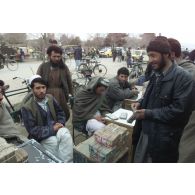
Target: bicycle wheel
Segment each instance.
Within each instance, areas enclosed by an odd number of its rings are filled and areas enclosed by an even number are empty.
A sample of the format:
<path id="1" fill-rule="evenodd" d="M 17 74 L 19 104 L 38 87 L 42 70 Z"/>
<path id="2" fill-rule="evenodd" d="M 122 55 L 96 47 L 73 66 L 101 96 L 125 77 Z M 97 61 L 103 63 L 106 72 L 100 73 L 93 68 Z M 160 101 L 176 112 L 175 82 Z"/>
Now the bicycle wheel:
<path id="1" fill-rule="evenodd" d="M 85 72 L 89 69 L 86 63 L 81 63 L 78 68 L 77 73 L 77 77 L 80 78 L 84 78 L 85 76 Z"/>
<path id="2" fill-rule="evenodd" d="M 136 76 L 136 72 L 137 71 L 133 70 L 130 72 L 129 79 L 133 79 L 136 78 L 137 74 Z"/>
<path id="3" fill-rule="evenodd" d="M 77 93 L 82 86 L 82 85 L 78 83 L 75 81 L 74 80 L 72 86 L 73 84 L 73 93 L 74 97 L 75 97 Z"/>
<path id="4" fill-rule="evenodd" d="M 95 65 L 95 67 L 93 68 L 93 72 L 95 76 L 105 76 L 107 72 L 107 70 L 106 66 L 105 66 L 101 64 L 99 64 Z"/>
<path id="5" fill-rule="evenodd" d="M 14 60 L 10 60 L 7 65 L 7 68 L 12 71 L 14 71 L 18 69 L 18 62 Z"/>

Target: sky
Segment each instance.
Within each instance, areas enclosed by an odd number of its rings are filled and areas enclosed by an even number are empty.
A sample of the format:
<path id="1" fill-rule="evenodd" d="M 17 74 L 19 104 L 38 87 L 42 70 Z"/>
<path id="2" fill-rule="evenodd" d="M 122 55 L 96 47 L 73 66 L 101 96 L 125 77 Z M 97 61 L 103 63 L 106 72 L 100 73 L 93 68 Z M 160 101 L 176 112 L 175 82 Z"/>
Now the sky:
<path id="1" fill-rule="evenodd" d="M 195 49 L 195 32 L 193 33 L 194 32 L 189 33 L 191 32 L 175 32 L 177 33 L 169 32 L 171 33 L 167 32 L 163 32 L 160 34 L 169 38 L 174 38 L 178 40 L 181 44 L 183 48 L 194 49 Z M 79 37 L 83 40 L 86 40 L 88 37 L 90 33 L 71 33 L 77 36 L 81 36 Z M 142 34 L 140 33 L 130 33 L 133 34 L 136 36 L 138 34 Z M 156 33 L 157 35 L 160 33 Z"/>
<path id="2" fill-rule="evenodd" d="M 165 36 L 169 38 L 174 38 L 178 40 L 181 43 L 182 47 L 182 48 L 186 48 L 191 49 L 189 50 L 195 49 L 195 33 L 191 32 L 175 32 L 177 33 L 169 32 L 161 32 L 161 35 Z M 91 34 L 92 35 L 96 33 L 86 33 L 82 32 L 76 33 L 72 32 L 74 33 L 64 33 L 69 35 L 74 34 L 72 35 L 78 36 L 82 39 L 80 40 L 85 40 L 89 38 Z M 35 38 L 36 36 L 40 36 L 40 33 L 29 33 L 30 37 Z M 143 33 L 128 33 L 134 36 L 137 36 Z M 55 33 L 58 37 L 63 33 Z M 100 33 L 105 35 L 107 33 Z M 157 36 L 160 33 L 156 33 Z"/>

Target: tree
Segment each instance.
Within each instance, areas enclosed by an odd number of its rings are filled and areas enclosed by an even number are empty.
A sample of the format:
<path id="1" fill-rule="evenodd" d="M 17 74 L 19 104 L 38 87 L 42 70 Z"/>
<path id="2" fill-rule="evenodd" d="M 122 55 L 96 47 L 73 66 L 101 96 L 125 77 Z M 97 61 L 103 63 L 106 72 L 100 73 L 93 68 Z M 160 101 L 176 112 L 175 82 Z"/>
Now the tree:
<path id="1" fill-rule="evenodd" d="M 86 40 L 84 45 L 87 47 L 93 47 L 98 48 L 98 49 L 103 47 L 104 46 L 104 42 L 105 38 L 103 34 L 97 33 L 93 35 L 89 35 L 89 38 Z"/>
<path id="2" fill-rule="evenodd" d="M 71 45 L 80 45 L 81 44 L 81 40 L 80 37 L 76 36 L 77 37 L 72 38 L 69 43 Z"/>
<path id="3" fill-rule="evenodd" d="M 141 39 L 141 47 L 146 48 L 150 41 L 154 38 L 155 38 L 155 33 L 144 33 L 140 35 Z"/>
<path id="4" fill-rule="evenodd" d="M 117 46 L 119 47 L 125 45 L 127 41 L 126 40 L 127 36 L 128 38 L 128 34 L 124 33 L 108 33 L 105 39 L 104 44 L 106 46 Z"/>
<path id="5" fill-rule="evenodd" d="M 3 34 L 3 35 L 5 42 L 6 42 L 13 45 L 16 44 L 22 44 L 26 43 L 27 36 L 26 33 L 7 33 Z"/>
<path id="6" fill-rule="evenodd" d="M 70 41 L 70 37 L 66 34 L 62 34 L 60 38 L 60 41 L 62 45 L 68 45 Z"/>
<path id="7" fill-rule="evenodd" d="M 123 46 L 128 47 L 135 48 L 135 49 L 139 47 L 141 47 L 141 38 L 136 37 L 132 36 L 133 37 L 128 36 L 130 37 L 127 37 L 126 41 L 127 41 L 125 45 Z"/>

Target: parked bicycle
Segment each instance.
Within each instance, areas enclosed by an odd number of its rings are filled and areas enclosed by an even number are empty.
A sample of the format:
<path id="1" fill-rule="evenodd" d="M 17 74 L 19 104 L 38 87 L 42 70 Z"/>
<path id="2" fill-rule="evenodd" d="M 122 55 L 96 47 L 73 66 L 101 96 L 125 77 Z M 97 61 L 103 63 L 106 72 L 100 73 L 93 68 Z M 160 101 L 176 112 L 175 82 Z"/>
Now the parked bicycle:
<path id="1" fill-rule="evenodd" d="M 78 68 L 77 73 L 78 78 L 84 78 L 84 74 L 83 73 L 87 72 L 85 71 L 90 71 L 96 76 L 102 76 L 102 77 L 106 75 L 107 71 L 107 69 L 105 65 L 101 64 L 101 62 L 96 59 L 86 58 L 82 60 L 84 61 L 82 62 L 81 63 Z"/>
<path id="2" fill-rule="evenodd" d="M 140 77 L 142 75 L 144 71 L 142 65 L 144 63 L 135 62 L 133 65 L 132 70 L 131 68 L 129 79 L 132 79 Z"/>
<path id="3" fill-rule="evenodd" d="M 15 60 L 10 57 L 12 56 L 8 56 L 7 54 L 2 56 L 4 57 L 2 58 L 0 58 L 0 69 L 3 69 L 6 65 L 8 69 L 12 71 L 14 71 L 18 69 L 18 62 Z"/>
<path id="4" fill-rule="evenodd" d="M 18 79 L 22 80 L 22 84 L 23 84 L 26 86 L 18 89 L 13 90 L 9 90 L 5 92 L 4 96 L 7 102 L 8 103 L 7 108 L 10 113 L 12 117 L 15 122 L 19 122 L 23 121 L 21 119 L 21 114 L 20 109 L 15 109 L 13 104 L 10 102 L 9 97 L 10 97 L 26 93 L 27 95 L 31 90 L 31 88 L 30 88 L 28 79 L 26 79 L 19 77 L 14 77 L 13 80 Z"/>

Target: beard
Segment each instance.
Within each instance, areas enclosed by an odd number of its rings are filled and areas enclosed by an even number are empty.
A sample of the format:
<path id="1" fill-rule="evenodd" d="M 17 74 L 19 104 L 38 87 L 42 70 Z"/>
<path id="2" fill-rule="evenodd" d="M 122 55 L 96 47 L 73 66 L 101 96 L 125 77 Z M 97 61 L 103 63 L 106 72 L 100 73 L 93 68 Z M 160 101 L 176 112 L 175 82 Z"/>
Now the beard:
<path id="1" fill-rule="evenodd" d="M 59 62 L 53 63 L 55 62 L 51 61 L 51 64 L 53 68 L 55 68 L 59 67 Z"/>
<path id="2" fill-rule="evenodd" d="M 162 72 L 162 71 L 166 65 L 166 62 L 164 57 L 162 53 L 161 56 L 161 58 L 159 62 L 153 62 L 148 65 L 152 67 L 149 67 L 156 72 Z M 153 65 L 154 67 L 157 63 L 158 65 L 158 67 L 157 68 L 153 68 Z"/>

